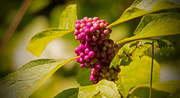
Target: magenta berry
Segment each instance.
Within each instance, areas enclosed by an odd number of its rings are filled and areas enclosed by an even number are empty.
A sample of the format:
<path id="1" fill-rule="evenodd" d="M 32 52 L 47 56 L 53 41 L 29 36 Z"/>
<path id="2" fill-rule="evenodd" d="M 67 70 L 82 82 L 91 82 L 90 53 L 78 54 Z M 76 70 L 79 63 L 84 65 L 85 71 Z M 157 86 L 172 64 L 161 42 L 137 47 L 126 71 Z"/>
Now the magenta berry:
<path id="1" fill-rule="evenodd" d="M 90 76 L 90 81 L 93 81 L 95 79 L 94 76 Z"/>
<path id="2" fill-rule="evenodd" d="M 95 52 L 93 51 L 91 51 L 88 53 L 89 57 L 93 58 L 95 56 Z"/>
<path id="3" fill-rule="evenodd" d="M 78 23 L 75 25 L 75 29 L 78 29 L 76 30 L 80 29 L 80 23 Z"/>
<path id="4" fill-rule="evenodd" d="M 83 58 L 80 58 L 79 61 L 81 63 L 85 62 L 84 61 Z"/>
<path id="5" fill-rule="evenodd" d="M 85 65 L 84 64 L 80 64 L 80 66 L 82 69 Z"/>
<path id="6" fill-rule="evenodd" d="M 83 58 L 84 58 L 85 54 L 84 53 L 80 53 L 80 57 Z"/>
<path id="7" fill-rule="evenodd" d="M 84 56 L 84 60 L 87 61 L 91 60 L 90 59 L 90 57 L 91 56 L 88 55 Z"/>

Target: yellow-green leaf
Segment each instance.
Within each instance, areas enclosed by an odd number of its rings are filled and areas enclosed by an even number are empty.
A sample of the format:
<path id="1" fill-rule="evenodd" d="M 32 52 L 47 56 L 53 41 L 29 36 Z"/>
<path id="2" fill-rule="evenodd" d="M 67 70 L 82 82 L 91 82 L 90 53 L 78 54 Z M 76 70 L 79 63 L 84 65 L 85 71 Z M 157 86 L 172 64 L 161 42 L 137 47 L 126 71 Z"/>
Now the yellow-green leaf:
<path id="1" fill-rule="evenodd" d="M 47 45 L 47 44 L 53 40 L 62 36 L 69 33 L 73 32 L 74 30 L 57 29 L 56 29 L 49 29 L 42 31 L 38 33 L 32 37 L 29 43 L 29 45 L 26 49 L 26 50 L 31 52 L 32 54 L 37 56 L 39 57 Z"/>
<path id="2" fill-rule="evenodd" d="M 29 97 L 32 93 L 40 87 L 53 73 L 65 64 L 71 61 L 72 60 L 76 59 L 76 56 L 75 58 L 65 59 L 60 59 L 56 60 L 52 59 L 41 59 L 32 61 L 24 65 L 18 70 L 15 72 L 8 75 L 1 81 L 0 82 L 0 97 L 3 98 L 21 98 L 19 97 L 25 98 Z"/>
<path id="3" fill-rule="evenodd" d="M 134 40 L 139 39 L 145 38 L 158 37 L 171 35 L 175 35 L 180 34 L 180 14 L 178 13 L 169 13 L 152 14 L 147 15 L 143 17 L 139 25 L 135 31 L 135 33 L 134 31 L 135 36 L 128 38 L 126 38 L 116 43 L 119 44 L 123 43 L 125 42 Z"/>
<path id="4" fill-rule="evenodd" d="M 71 88 L 66 90 L 65 90 L 55 96 L 54 98 L 77 98 L 78 96 L 79 88 Z"/>
<path id="5" fill-rule="evenodd" d="M 95 95 L 101 94 L 99 95 L 104 96 L 108 98 L 120 98 L 120 95 L 117 88 L 115 83 L 111 81 L 104 80 L 100 80 L 102 81 L 98 81 L 100 82 L 94 85 L 86 86 L 79 87 L 79 91 L 78 98 L 92 98 L 93 96 L 98 97 Z"/>
<path id="6" fill-rule="evenodd" d="M 77 19 L 77 10 L 76 12 L 77 8 L 77 5 L 75 4 L 71 4 L 70 6 L 69 4 L 60 16 L 59 25 L 59 29 L 74 29 L 75 27 L 75 23 Z"/>
<path id="7" fill-rule="evenodd" d="M 135 18 L 142 16 L 146 14 L 147 14 L 155 12 L 162 10 L 177 8 L 180 8 L 180 2 L 177 0 L 136 0 L 131 6 L 124 11 L 120 18 L 108 26 L 109 27 L 111 27 L 118 24 L 129 20 Z"/>
<path id="8" fill-rule="evenodd" d="M 145 56 L 144 55 L 141 59 L 139 58 L 138 58 L 134 61 L 131 62 L 129 66 L 120 66 L 121 70 L 121 72 L 119 74 L 119 79 L 116 83 L 119 90 L 123 95 L 125 97 L 126 97 L 130 90 L 134 87 L 138 85 L 145 84 L 149 84 L 150 80 L 151 70 L 150 71 L 151 67 L 151 62 L 152 58 Z M 157 61 L 154 60 L 154 64 L 152 65 L 154 65 L 153 76 L 153 83 L 158 83 L 160 80 L 160 67 Z"/>

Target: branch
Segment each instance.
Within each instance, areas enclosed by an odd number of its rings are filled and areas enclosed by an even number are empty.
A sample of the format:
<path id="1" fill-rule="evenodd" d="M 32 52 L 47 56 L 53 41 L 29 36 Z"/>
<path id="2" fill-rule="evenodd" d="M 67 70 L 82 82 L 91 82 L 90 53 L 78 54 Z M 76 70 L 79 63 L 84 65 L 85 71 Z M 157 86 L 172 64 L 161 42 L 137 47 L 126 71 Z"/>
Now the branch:
<path id="1" fill-rule="evenodd" d="M 12 22 L 4 36 L 1 41 L 0 46 L 0 56 L 7 45 L 8 43 L 15 31 L 22 19 L 29 6 L 30 5 L 32 0 L 24 0 L 22 4 L 21 5 L 21 6 L 18 11 Z"/>

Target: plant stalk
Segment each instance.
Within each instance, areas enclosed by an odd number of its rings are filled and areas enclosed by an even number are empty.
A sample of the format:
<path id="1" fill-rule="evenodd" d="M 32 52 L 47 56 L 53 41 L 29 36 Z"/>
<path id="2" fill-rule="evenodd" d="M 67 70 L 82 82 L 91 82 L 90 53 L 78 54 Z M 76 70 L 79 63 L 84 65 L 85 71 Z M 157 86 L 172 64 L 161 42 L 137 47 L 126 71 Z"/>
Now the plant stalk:
<path id="1" fill-rule="evenodd" d="M 152 40 L 152 59 L 151 66 L 151 70 L 150 83 L 150 87 L 149 98 L 153 97 L 152 96 L 152 86 L 153 74 L 153 65 L 154 53 L 154 40 Z"/>

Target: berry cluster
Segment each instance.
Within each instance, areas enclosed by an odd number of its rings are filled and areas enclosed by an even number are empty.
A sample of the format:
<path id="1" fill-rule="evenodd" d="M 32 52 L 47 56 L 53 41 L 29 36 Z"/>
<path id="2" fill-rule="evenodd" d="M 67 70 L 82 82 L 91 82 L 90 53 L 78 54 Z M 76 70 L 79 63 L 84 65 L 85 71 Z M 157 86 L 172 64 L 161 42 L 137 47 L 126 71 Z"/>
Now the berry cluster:
<path id="1" fill-rule="evenodd" d="M 76 21 L 75 29 L 74 33 L 75 37 L 75 39 L 80 41 L 81 44 L 75 50 L 76 55 L 81 57 L 75 60 L 80 63 L 80 67 L 83 68 L 83 67 L 90 68 L 94 68 L 91 70 L 95 70 L 91 72 L 96 73 L 96 76 L 95 74 L 91 75 L 90 79 L 93 83 L 97 83 L 100 79 L 98 78 L 100 78 L 104 79 L 105 77 L 98 75 L 98 73 L 102 73 L 103 75 L 103 68 L 106 68 L 110 65 L 110 63 L 114 57 L 115 55 L 116 50 L 117 52 L 118 47 L 114 42 L 113 40 L 109 39 L 110 35 L 110 33 L 113 31 L 109 28 L 105 28 L 108 26 L 108 23 L 103 20 L 99 20 L 99 18 L 97 17 L 92 18 L 84 17 L 83 19 L 79 20 Z M 109 80 L 116 80 L 113 78 Z M 100 68 L 100 65 L 101 65 L 102 68 Z M 116 69 L 111 69 L 114 70 Z M 112 75 L 108 76 L 109 77 Z M 97 67 L 98 65 L 99 67 Z M 99 71 L 97 71 L 98 69 Z M 93 77 L 95 78 L 92 78 Z"/>

